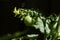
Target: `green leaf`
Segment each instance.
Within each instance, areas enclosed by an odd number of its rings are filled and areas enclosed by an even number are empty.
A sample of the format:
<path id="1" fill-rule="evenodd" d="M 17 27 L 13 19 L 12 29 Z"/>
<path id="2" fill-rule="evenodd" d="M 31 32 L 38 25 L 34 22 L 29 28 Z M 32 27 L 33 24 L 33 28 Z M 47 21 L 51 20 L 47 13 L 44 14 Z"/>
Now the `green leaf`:
<path id="1" fill-rule="evenodd" d="M 37 20 L 36 24 L 32 25 L 37 29 L 39 29 L 43 34 L 44 32 L 44 25 L 42 20 L 38 17 Z"/>
<path id="2" fill-rule="evenodd" d="M 45 29 L 47 34 L 51 33 L 50 32 L 50 29 L 48 24 L 46 22 L 45 26 L 46 24 Z"/>
<path id="3" fill-rule="evenodd" d="M 58 30 L 58 35 L 60 38 L 60 25 L 59 23 Z"/>

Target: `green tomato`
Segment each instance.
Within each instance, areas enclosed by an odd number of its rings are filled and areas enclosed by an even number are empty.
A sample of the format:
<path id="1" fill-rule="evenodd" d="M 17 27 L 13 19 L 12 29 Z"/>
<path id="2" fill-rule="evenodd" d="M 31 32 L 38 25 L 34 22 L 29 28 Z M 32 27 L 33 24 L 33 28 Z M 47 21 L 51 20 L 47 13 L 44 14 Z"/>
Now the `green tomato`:
<path id="1" fill-rule="evenodd" d="M 24 22 L 26 25 L 27 26 L 31 26 L 32 24 L 32 17 L 30 17 L 29 15 L 24 18 Z"/>

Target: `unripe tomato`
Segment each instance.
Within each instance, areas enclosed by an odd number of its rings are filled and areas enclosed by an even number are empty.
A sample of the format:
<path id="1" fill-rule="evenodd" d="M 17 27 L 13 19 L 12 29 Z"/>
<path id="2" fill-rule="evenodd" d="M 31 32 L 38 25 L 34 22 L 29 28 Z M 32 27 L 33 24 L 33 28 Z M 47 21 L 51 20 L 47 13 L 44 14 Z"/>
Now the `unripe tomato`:
<path id="1" fill-rule="evenodd" d="M 24 22 L 26 25 L 27 26 L 31 26 L 32 24 L 32 17 L 30 17 L 29 15 L 24 18 Z"/>

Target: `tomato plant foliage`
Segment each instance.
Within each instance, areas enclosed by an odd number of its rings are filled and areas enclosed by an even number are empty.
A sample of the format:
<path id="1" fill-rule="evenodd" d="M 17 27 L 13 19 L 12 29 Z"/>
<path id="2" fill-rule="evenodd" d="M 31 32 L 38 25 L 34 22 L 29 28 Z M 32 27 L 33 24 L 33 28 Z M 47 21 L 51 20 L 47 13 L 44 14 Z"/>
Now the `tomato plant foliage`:
<path id="1" fill-rule="evenodd" d="M 49 37 L 50 36 L 50 38 L 48 40 L 55 40 L 56 38 L 60 37 L 60 15 L 52 14 L 50 16 L 46 17 L 45 16 L 42 16 L 43 14 L 39 10 L 34 10 L 34 9 L 22 9 L 21 7 L 20 9 L 17 9 L 19 11 L 19 13 L 16 13 L 14 12 L 16 16 L 19 15 L 19 16 L 22 16 L 23 19 L 22 21 L 24 20 L 24 22 L 26 26 L 32 26 L 32 27 L 35 27 L 36 29 L 39 29 L 41 33 L 42 33 L 46 35 L 46 37 Z M 21 13 L 23 11 L 23 13 Z M 23 16 L 22 14 L 24 14 Z M 55 38 L 53 38 L 55 36 Z M 16 9 L 16 8 L 15 9 Z M 15 11 L 15 10 L 14 10 Z M 17 15 L 16 14 L 17 14 Z M 20 17 L 19 17 L 20 18 Z M 51 37 L 52 36 L 52 37 Z"/>
<path id="2" fill-rule="evenodd" d="M 50 16 L 46 17 L 44 16 L 44 14 L 41 13 L 39 10 L 35 10 L 35 9 L 27 9 L 26 8 L 24 9 L 24 8 L 19 8 L 18 9 L 15 7 L 13 11 L 14 14 L 15 14 L 15 17 L 17 17 L 18 16 L 18 18 L 20 18 L 21 21 L 23 21 L 27 27 L 34 27 L 37 30 L 39 29 L 40 32 L 45 35 L 45 38 L 43 38 L 44 40 L 59 40 L 60 39 L 60 14 L 59 15 L 56 15 L 56 14 L 51 14 Z M 24 35 L 26 31 L 27 32 L 26 30 L 25 32 L 17 32 L 16 34 L 12 34 L 12 35 L 7 35 L 7 37 L 2 37 L 2 38 L 0 38 L 1 40 L 5 40 L 5 39 L 8 40 L 8 39 L 11 39 L 11 40 L 18 40 L 19 39 L 19 40 L 24 40 L 25 37 L 29 38 L 36 35 L 36 34 L 33 35 L 29 35 L 29 37 L 25 36 L 24 37 L 21 37 L 21 35 Z M 35 37 L 32 39 L 31 40 L 35 40 L 34 38 L 37 38 Z M 12 36 L 12 35 L 14 35 Z M 17 37 L 19 37 L 17 38 Z M 20 37 L 19 36 L 20 36 Z M 37 40 L 37 39 L 36 40 Z"/>

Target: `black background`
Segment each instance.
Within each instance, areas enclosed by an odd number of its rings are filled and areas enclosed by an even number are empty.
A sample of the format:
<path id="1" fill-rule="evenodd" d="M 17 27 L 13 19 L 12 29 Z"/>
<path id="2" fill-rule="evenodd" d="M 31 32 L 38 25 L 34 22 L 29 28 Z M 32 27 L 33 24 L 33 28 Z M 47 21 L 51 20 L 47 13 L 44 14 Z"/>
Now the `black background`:
<path id="1" fill-rule="evenodd" d="M 43 12 L 46 14 L 44 15 L 48 15 L 47 16 L 51 14 L 51 12 L 54 12 L 59 13 L 60 11 L 60 1 L 58 0 L 49 0 L 51 1 L 47 0 L 38 0 L 34 2 L 34 0 L 33 1 L 31 0 L 0 0 L 0 18 L 1 16 L 0 21 L 1 19 L 0 24 L 1 22 L 0 28 L 0 32 L 1 34 L 0 35 L 13 32 L 17 31 L 21 29 L 22 30 L 26 28 L 24 26 L 26 25 L 22 25 L 24 24 L 20 21 L 19 20 L 19 19 L 14 17 L 13 10 L 15 6 L 19 8 L 22 7 L 22 3 L 25 3 L 24 8 L 37 8 Z"/>

